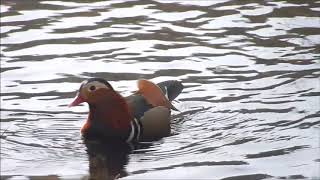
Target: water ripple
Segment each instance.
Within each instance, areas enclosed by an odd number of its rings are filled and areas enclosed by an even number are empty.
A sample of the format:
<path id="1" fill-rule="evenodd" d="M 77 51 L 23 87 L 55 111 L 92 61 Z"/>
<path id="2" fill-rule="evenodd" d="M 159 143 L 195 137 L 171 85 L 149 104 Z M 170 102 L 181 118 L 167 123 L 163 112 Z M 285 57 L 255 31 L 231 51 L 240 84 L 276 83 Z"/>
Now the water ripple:
<path id="1" fill-rule="evenodd" d="M 146 142 L 136 147 L 122 159 L 129 159 L 128 164 L 106 163 L 112 175 L 121 166 L 120 176 L 128 179 L 155 178 L 197 179 L 201 178 L 228 179 L 258 179 L 273 178 L 278 179 L 319 178 L 318 168 L 319 110 L 319 38 L 319 2 L 292 2 L 284 1 L 246 2 L 230 0 L 218 1 L 96 1 L 92 2 L 78 1 L 69 2 L 55 1 L 5 1 L 1 3 L 1 165 L 1 178 L 18 178 L 24 175 L 29 179 L 62 178 L 88 178 L 89 159 L 88 148 L 79 135 L 79 130 L 84 122 L 88 110 L 87 106 L 81 106 L 71 109 L 67 108 L 82 80 L 92 77 L 104 77 L 125 97 L 136 90 L 136 79 L 150 79 L 155 82 L 171 79 L 181 80 L 185 88 L 174 104 L 181 112 L 173 112 L 172 135 L 155 142 Z"/>

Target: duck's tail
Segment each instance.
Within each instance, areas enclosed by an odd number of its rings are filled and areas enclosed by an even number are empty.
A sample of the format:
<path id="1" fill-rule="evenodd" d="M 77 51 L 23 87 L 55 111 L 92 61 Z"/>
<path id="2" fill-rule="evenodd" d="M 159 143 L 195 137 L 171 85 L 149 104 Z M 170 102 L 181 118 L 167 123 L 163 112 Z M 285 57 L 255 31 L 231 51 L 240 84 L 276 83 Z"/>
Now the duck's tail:
<path id="1" fill-rule="evenodd" d="M 157 84 L 161 89 L 162 91 L 168 99 L 169 101 L 173 101 L 182 91 L 184 87 L 182 83 L 179 81 L 174 80 L 171 80 L 167 81 L 161 82 Z"/>

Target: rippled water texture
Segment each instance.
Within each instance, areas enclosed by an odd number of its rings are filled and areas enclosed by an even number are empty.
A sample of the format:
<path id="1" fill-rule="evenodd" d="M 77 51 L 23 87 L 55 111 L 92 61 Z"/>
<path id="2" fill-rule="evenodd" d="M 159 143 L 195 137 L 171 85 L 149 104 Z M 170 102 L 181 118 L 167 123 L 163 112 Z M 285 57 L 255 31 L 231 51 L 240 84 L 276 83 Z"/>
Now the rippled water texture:
<path id="1" fill-rule="evenodd" d="M 159 1 L 78 1 L 2 0 L 1 6 L 1 178 L 60 179 L 78 179 L 101 175 L 131 179 L 155 178 L 160 179 L 197 179 L 201 178 L 220 179 L 315 179 L 320 178 L 319 124 L 320 90 L 319 80 L 320 72 L 320 1 L 185 1 L 181 0 Z M 181 112 L 173 112 L 173 135 L 152 143 L 142 144 L 133 149 L 125 145 L 85 144 L 79 135 L 79 131 L 87 115 L 87 105 L 68 109 L 67 104 L 71 102 L 81 81 L 90 77 L 105 77 L 122 95 L 128 95 L 136 89 L 136 80 L 140 78 L 150 79 L 155 82 L 172 79 L 181 80 L 185 88 L 175 105 Z"/>

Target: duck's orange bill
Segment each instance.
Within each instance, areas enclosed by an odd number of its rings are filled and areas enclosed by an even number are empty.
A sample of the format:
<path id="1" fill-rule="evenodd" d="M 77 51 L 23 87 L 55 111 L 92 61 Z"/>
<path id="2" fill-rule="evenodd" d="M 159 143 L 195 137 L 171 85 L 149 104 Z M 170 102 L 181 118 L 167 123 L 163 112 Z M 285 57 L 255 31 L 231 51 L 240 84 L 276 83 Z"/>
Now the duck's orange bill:
<path id="1" fill-rule="evenodd" d="M 138 81 L 138 89 L 137 93 L 141 94 L 147 101 L 149 103 L 155 107 L 159 106 L 163 106 L 168 108 L 170 109 L 177 110 L 171 103 L 168 99 L 164 94 L 159 86 L 150 81 L 143 79 L 139 80 Z"/>
<path id="2" fill-rule="evenodd" d="M 78 94 L 77 95 L 73 101 L 73 102 L 68 105 L 68 107 L 76 106 L 86 101 Z"/>

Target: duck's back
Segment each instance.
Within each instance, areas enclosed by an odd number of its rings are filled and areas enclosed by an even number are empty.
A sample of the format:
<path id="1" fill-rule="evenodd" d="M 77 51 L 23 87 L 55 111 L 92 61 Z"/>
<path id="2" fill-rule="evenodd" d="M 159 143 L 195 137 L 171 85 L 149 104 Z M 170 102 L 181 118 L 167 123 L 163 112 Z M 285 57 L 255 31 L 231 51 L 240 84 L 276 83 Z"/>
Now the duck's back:
<path id="1" fill-rule="evenodd" d="M 135 118 L 140 119 L 144 114 L 146 112 L 155 107 L 151 105 L 144 96 L 138 93 L 136 93 L 127 97 L 126 98 L 127 102 Z M 164 96 L 170 101 L 174 100 L 182 91 L 183 90 L 183 86 L 181 82 L 173 80 L 169 80 L 171 81 L 165 81 L 157 84 L 160 88 L 161 89 Z"/>

